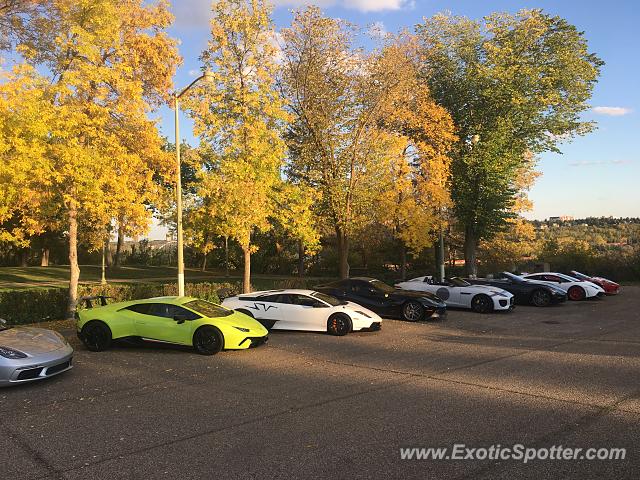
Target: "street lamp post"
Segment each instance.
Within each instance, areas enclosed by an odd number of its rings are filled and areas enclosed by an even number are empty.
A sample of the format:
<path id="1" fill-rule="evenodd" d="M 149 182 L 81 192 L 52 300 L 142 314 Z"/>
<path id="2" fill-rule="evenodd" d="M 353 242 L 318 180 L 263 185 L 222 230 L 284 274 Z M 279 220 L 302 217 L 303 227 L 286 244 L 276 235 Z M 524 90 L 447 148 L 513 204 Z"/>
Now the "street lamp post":
<path id="1" fill-rule="evenodd" d="M 191 89 L 199 80 L 211 81 L 213 77 L 210 72 L 205 72 L 185 88 L 181 91 L 174 93 L 175 134 L 176 162 L 176 197 L 177 219 L 177 253 L 178 275 L 178 296 L 185 296 L 184 267 L 183 238 L 182 203 L 181 168 L 180 145 L 179 118 L 179 99 Z"/>

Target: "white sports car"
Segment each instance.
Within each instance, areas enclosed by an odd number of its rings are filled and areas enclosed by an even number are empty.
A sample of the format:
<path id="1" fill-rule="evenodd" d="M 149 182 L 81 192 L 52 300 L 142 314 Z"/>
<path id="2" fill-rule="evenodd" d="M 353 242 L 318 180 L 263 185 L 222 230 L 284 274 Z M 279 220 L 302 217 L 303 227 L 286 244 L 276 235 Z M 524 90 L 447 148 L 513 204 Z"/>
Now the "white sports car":
<path id="1" fill-rule="evenodd" d="M 255 318 L 268 329 L 285 330 L 321 331 L 340 336 L 345 335 L 352 331 L 361 331 L 365 330 L 374 331 L 380 330 L 383 320 L 375 313 L 355 303 L 339 300 L 332 296 L 311 290 L 293 289 L 256 292 L 230 297 L 223 301 L 222 305 Z"/>
<path id="2" fill-rule="evenodd" d="M 509 310 L 514 308 L 514 296 L 505 290 L 495 287 L 483 285 L 473 285 L 458 277 L 446 278 L 444 282 L 439 282 L 431 276 L 423 276 L 396 284 L 396 287 L 406 290 L 421 291 L 433 293 L 445 302 L 448 307 L 469 308 L 478 313 L 485 313 L 497 310 Z"/>
<path id="3" fill-rule="evenodd" d="M 588 281 L 582 281 L 565 274 L 553 272 L 543 272 L 539 273 L 521 275 L 523 279 L 541 281 L 556 286 L 567 292 L 569 300 L 582 300 L 586 298 L 590 298 L 604 295 L 604 290 L 600 287 L 593 283 Z"/>

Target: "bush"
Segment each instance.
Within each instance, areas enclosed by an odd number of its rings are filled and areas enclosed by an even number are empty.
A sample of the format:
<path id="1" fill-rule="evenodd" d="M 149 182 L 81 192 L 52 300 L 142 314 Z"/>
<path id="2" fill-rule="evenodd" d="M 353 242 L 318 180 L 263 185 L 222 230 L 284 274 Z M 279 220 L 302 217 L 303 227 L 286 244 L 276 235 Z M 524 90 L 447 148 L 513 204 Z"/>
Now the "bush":
<path id="1" fill-rule="evenodd" d="M 53 288 L 49 289 L 9 290 L 0 292 L 0 318 L 4 318 L 11 324 L 26 324 L 49 320 L 57 320 L 65 317 L 68 299 L 68 293 L 66 289 L 60 288 Z"/>
<path id="2" fill-rule="evenodd" d="M 0 292 L 0 318 L 4 318 L 12 325 L 33 323 L 50 320 L 59 320 L 65 317 L 68 298 L 68 290 L 63 288 L 10 290 Z M 79 288 L 79 296 L 105 295 L 111 297 L 110 302 L 117 302 L 161 296 L 172 296 L 177 295 L 177 284 L 147 284 L 113 284 L 105 286 L 99 285 L 84 285 Z M 241 283 L 189 283 L 184 286 L 186 295 L 191 296 L 218 303 L 223 299 L 241 292 Z M 77 308 L 84 309 L 82 301 Z"/>

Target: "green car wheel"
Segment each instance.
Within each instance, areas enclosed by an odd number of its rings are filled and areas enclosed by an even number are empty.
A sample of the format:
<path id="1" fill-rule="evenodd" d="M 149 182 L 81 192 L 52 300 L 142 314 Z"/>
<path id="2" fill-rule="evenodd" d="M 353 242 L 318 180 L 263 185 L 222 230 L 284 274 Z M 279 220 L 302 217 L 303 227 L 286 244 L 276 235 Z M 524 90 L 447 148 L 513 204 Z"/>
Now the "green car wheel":
<path id="1" fill-rule="evenodd" d="M 96 352 L 107 350 L 111 346 L 112 338 L 111 331 L 107 325 L 101 321 L 93 320 L 84 325 L 79 336 L 81 340 L 88 350 Z"/>
<path id="2" fill-rule="evenodd" d="M 193 340 L 193 345 L 197 352 L 203 355 L 213 355 L 221 351 L 224 346 L 224 340 L 222 335 L 218 330 L 211 326 L 202 326 L 195 332 Z"/>

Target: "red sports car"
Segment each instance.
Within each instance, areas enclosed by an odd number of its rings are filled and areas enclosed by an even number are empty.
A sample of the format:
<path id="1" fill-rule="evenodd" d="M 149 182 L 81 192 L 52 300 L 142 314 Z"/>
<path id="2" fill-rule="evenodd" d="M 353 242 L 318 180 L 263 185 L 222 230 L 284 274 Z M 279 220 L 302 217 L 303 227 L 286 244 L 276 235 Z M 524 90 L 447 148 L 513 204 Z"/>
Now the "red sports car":
<path id="1" fill-rule="evenodd" d="M 591 282 L 599 286 L 604 290 L 606 295 L 617 295 L 620 291 L 620 285 L 617 283 L 607 279 L 600 277 L 591 277 L 576 271 L 571 271 L 570 275 L 580 280 L 587 281 Z"/>

